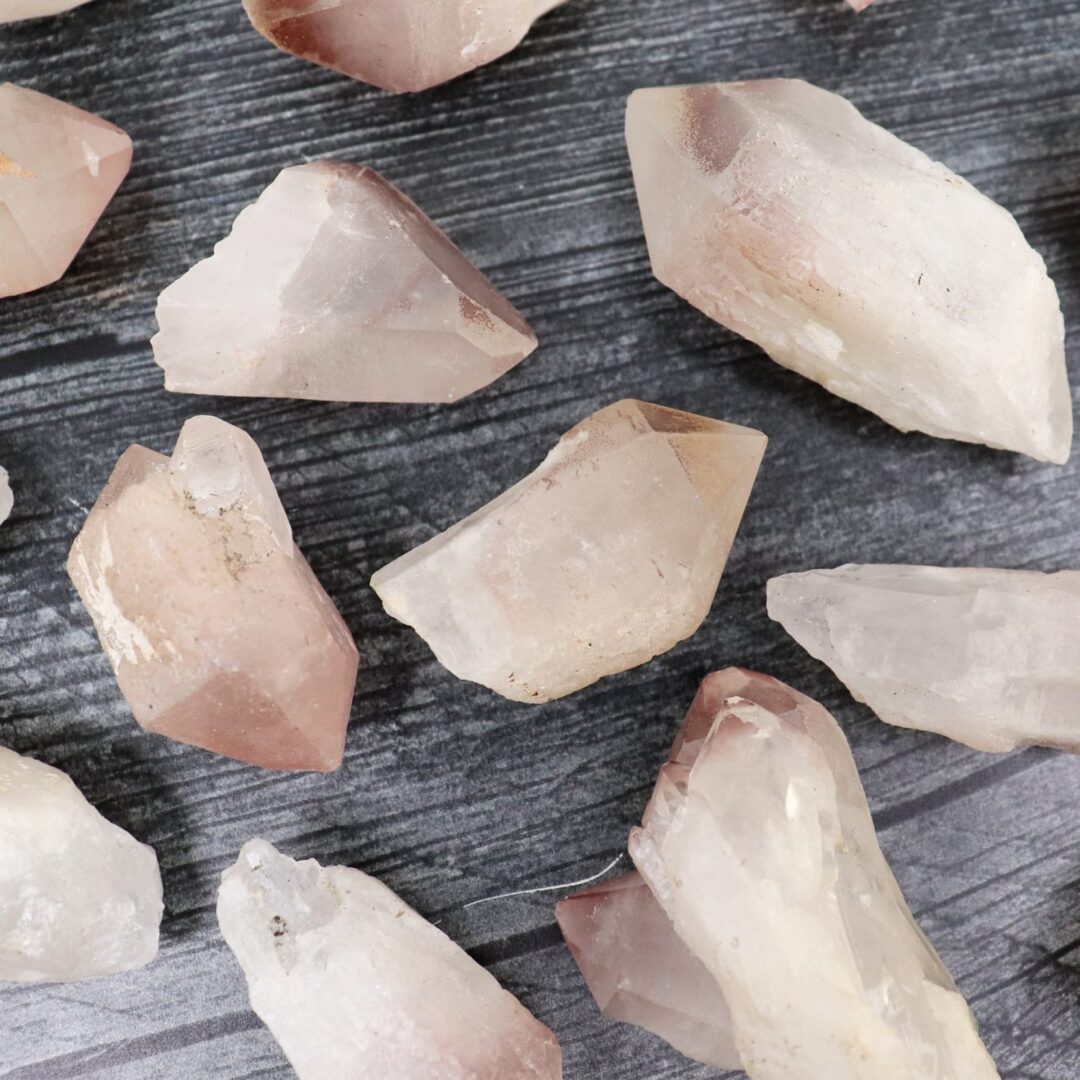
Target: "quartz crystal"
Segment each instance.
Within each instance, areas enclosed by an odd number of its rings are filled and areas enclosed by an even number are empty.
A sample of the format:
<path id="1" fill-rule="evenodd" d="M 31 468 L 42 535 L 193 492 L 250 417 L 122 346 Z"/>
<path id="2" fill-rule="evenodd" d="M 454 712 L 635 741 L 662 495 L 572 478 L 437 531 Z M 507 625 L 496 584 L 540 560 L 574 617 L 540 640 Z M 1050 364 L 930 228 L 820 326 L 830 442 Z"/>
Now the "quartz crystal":
<path id="1" fill-rule="evenodd" d="M 455 78 L 500 57 L 517 47 L 537 19 L 566 0 L 243 0 L 253 26 L 277 47 L 300 57 L 393 92 L 420 91 Z"/>
<path id="2" fill-rule="evenodd" d="M 10 515 L 14 505 L 14 500 L 7 471 L 0 466 L 0 524 L 7 520 Z"/>
<path id="3" fill-rule="evenodd" d="M 80 6 L 89 0 L 0 0 L 0 24 L 30 19 L 58 14 Z"/>
<path id="4" fill-rule="evenodd" d="M 376 573 L 371 582 L 390 615 L 414 627 L 450 671 L 518 701 L 539 703 L 569 694 L 605 676 L 642 664 L 693 633 L 708 613 L 766 445 L 761 432 L 637 401 L 621 401 L 590 416 L 565 435 L 538 469 L 483 508 Z"/>
<path id="5" fill-rule="evenodd" d="M 848 0 L 848 2 L 853 9 L 858 12 L 866 9 L 873 0 Z"/>
<path id="6" fill-rule="evenodd" d="M 58 281 L 70 265 L 126 175 L 131 164 L 132 144 L 125 132 L 91 114 L 44 95 L 9 83 L 0 85 L 0 298 L 25 293 Z"/>
<path id="7" fill-rule="evenodd" d="M 595 1000 L 608 1018 L 637 1025 L 662 1037 L 686 1055 L 721 1069 L 738 1069 L 741 1063 L 734 1042 L 727 1006 L 715 979 L 676 934 L 672 923 L 639 874 L 633 872 L 589 888 L 560 902 L 555 910 L 559 926 Z"/>
<path id="8" fill-rule="evenodd" d="M 105 819 L 91 806 L 64 772 L 0 747 L 0 981 L 63 982 L 102 977 L 142 967 L 155 959 L 163 909 L 161 880 L 154 851 Z"/>
<path id="9" fill-rule="evenodd" d="M 768 582 L 768 612 L 810 653 L 830 667 L 855 696 L 890 724 L 937 732 L 981 750 L 999 752 L 1034 743 L 1080 752 L 1080 573 L 890 565 L 849 565 L 834 569 L 784 575 Z"/>
<path id="10" fill-rule="evenodd" d="M 996 1080 L 998 1074 L 978 1035 L 972 1016 L 935 951 L 917 927 L 879 847 L 855 764 L 840 727 L 821 706 L 768 676 L 732 669 L 711 674 L 702 685 L 669 763 L 662 768 L 641 827 L 631 833 L 630 851 L 636 866 L 685 943 L 713 975 L 727 1005 L 742 1068 L 755 1080 Z"/>
<path id="11" fill-rule="evenodd" d="M 185 423 L 171 459 L 137 445 L 122 456 L 71 550 L 67 570 L 87 607 L 135 718 L 145 729 L 267 768 L 329 771 L 340 765 L 359 659 L 347 627 L 294 544 L 290 526 L 258 447 L 246 433 L 217 419 L 201 415 Z"/>
<path id="12" fill-rule="evenodd" d="M 1010 215 L 950 170 L 865 119 L 847 100 L 797 80 L 766 81 L 639 90 L 629 99 L 627 138 L 652 265 L 658 279 L 717 321 L 753 340 L 780 363 L 876 413 L 895 427 L 1023 452 L 1041 460 L 1065 462 L 1071 446 L 1072 412 L 1064 360 L 1063 321 L 1054 284 Z"/>
<path id="13" fill-rule="evenodd" d="M 537 340 L 521 316 L 418 207 L 372 170 L 329 160 L 285 169 L 253 205 L 243 211 L 212 257 L 198 264 L 161 294 L 156 312 L 161 331 L 153 339 L 154 356 L 166 372 L 166 388 L 182 392 L 356 401 L 448 402 L 469 394 L 497 379 L 535 349 Z"/>
<path id="14" fill-rule="evenodd" d="M 253 1009 L 270 1029 L 302 1080 L 557 1080 L 561 1075 L 561 1053 L 555 1036 L 459 947 L 375 879 L 353 868 L 292 861 L 261 839 L 246 843 L 236 864 L 224 873 L 217 908 L 221 932 L 245 973 Z"/>

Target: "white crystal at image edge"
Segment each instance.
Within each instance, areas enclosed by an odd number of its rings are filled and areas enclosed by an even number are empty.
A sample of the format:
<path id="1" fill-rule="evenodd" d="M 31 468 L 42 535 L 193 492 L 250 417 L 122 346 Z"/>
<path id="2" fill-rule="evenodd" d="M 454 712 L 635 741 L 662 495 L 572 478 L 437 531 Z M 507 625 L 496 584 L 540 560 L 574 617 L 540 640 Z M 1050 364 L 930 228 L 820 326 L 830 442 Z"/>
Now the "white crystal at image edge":
<path id="1" fill-rule="evenodd" d="M 59 14 L 80 6 L 88 2 L 88 0 L 0 0 L 0 24 L 37 18 Z"/>
<path id="2" fill-rule="evenodd" d="M 0 524 L 7 520 L 13 510 L 14 504 L 14 498 L 10 485 L 9 476 L 6 470 L 0 466 Z"/>

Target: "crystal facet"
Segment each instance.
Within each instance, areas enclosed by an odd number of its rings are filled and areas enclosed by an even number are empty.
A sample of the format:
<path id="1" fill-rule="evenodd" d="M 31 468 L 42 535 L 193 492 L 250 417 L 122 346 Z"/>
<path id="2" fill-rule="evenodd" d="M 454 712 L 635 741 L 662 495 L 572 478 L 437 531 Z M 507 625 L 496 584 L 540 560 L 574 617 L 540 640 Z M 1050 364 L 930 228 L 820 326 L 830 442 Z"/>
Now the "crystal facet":
<path id="1" fill-rule="evenodd" d="M 290 860 L 261 839 L 245 844 L 235 865 L 224 873 L 216 910 L 222 933 L 246 974 L 252 1008 L 272 1032 L 302 1080 L 434 1080 L 559 1080 L 562 1056 L 555 1036 L 460 948 L 375 879 L 353 868 Z"/>
<path id="2" fill-rule="evenodd" d="M 0 24 L 30 19 L 58 14 L 80 6 L 89 0 L 0 0 Z"/>
<path id="3" fill-rule="evenodd" d="M 1064 360 L 1062 313 L 1043 261 L 1027 244 L 1013 217 L 956 174 L 862 117 L 847 100 L 795 79 L 639 90 L 629 98 L 627 138 L 652 265 L 657 278 L 711 317 L 760 345 L 775 360 L 877 414 L 896 427 L 1023 452 L 1041 460 L 1065 462 L 1072 442 L 1072 410 Z"/>
<path id="4" fill-rule="evenodd" d="M 728 1006 L 739 1058 L 751 1080 L 996 1080 L 998 1074 L 978 1035 L 972 1016 L 935 951 L 917 927 L 879 847 L 856 767 L 843 733 L 826 709 L 774 679 L 730 668 L 707 677 L 691 709 L 671 761 L 662 768 L 641 827 L 631 833 L 630 851 L 638 870 L 673 923 L 677 934 L 713 975 Z"/>
<path id="5" fill-rule="evenodd" d="M 566 0 L 321 0 L 243 0 L 253 26 L 276 46 L 297 56 L 395 93 L 418 91 L 443 83 L 494 60 L 518 47 L 534 21 Z"/>
<path id="6" fill-rule="evenodd" d="M 8 473 L 4 468 L 0 467 L 0 524 L 7 520 L 10 515 L 14 505 L 14 497 L 10 486 Z"/>
<path id="7" fill-rule="evenodd" d="M 212 255 L 163 291 L 156 309 L 160 330 L 152 342 L 157 362 L 166 370 L 166 388 L 181 392 L 359 401 L 450 402 L 493 382 L 533 351 L 537 339 L 520 315 L 419 208 L 371 169 L 327 161 L 285 169 L 254 204 L 245 209 Z"/>
<path id="8" fill-rule="evenodd" d="M 594 998 L 607 1018 L 633 1024 L 659 1035 L 687 1056 L 722 1069 L 740 1068 L 726 1003 L 713 976 L 678 937 L 670 920 L 639 874 L 632 872 L 592 887 L 559 902 L 556 911 L 559 926 Z"/>
<path id="9" fill-rule="evenodd" d="M 856 697 L 890 724 L 936 732 L 984 751 L 1004 752 L 1023 744 L 1041 744 L 1080 752 L 1080 572 L 1041 573 L 1032 571 L 892 565 L 850 565 L 785 575 L 768 582 L 768 612 L 812 655 L 829 666 Z"/>
<path id="10" fill-rule="evenodd" d="M 340 765 L 358 665 L 357 651 L 346 626 L 293 541 L 289 522 L 257 445 L 244 431 L 205 415 L 185 423 L 171 459 L 136 445 L 125 451 L 72 548 L 67 570 L 87 607 L 135 718 L 145 729 L 267 768 L 329 771 Z"/>
<path id="11" fill-rule="evenodd" d="M 91 114 L 44 95 L 9 83 L 0 85 L 0 298 L 29 292 L 60 280 L 128 172 L 132 155 L 131 140 L 122 130 Z"/>
<path id="12" fill-rule="evenodd" d="M 371 582 L 389 614 L 415 628 L 450 672 L 518 701 L 538 703 L 567 695 L 605 676 L 642 664 L 692 634 L 707 615 L 768 440 L 758 431 L 637 401 L 623 401 L 596 412 L 567 433 L 535 471 L 485 507 L 376 573 Z"/>
<path id="13" fill-rule="evenodd" d="M 0 747 L 0 981 L 63 982 L 103 977 L 142 967 L 155 958 L 163 909 L 161 879 L 154 851 L 99 815 L 64 772 Z"/>

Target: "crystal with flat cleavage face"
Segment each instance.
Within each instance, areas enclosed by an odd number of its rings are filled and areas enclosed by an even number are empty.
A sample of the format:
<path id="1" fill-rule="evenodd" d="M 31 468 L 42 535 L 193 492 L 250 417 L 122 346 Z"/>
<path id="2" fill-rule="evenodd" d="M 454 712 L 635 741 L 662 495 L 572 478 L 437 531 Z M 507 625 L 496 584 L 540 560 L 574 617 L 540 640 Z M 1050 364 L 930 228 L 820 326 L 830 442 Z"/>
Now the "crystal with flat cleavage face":
<path id="1" fill-rule="evenodd" d="M 566 0 L 319 0 L 243 0 L 253 26 L 271 42 L 287 52 L 392 92 L 420 91 L 452 79 L 492 61 L 518 47 L 534 21 Z"/>
<path id="2" fill-rule="evenodd" d="M 894 565 L 850 565 L 785 575 L 768 581 L 768 611 L 809 653 L 829 666 L 858 700 L 866 702 L 884 721 L 904 727 L 936 732 L 984 751 L 1004 752 L 1025 744 L 1040 744 L 1080 752 L 1080 571 L 1045 573 L 1015 570 Z"/>
<path id="3" fill-rule="evenodd" d="M 67 569 L 89 612 L 136 720 L 147 730 L 267 768 L 329 771 L 340 765 L 359 659 L 346 625 L 293 541 L 290 525 L 257 445 L 245 432 L 216 418 L 201 416 L 185 423 L 171 459 L 136 445 L 124 453 L 71 550 Z"/>
<path id="4" fill-rule="evenodd" d="M 132 156 L 131 140 L 123 131 L 96 116 L 42 94 L 7 83 L 0 86 L 0 298 L 33 291 L 61 279 L 128 172 Z"/>
<path id="5" fill-rule="evenodd" d="M 451 402 L 471 393 L 500 377 L 535 349 L 537 340 L 523 318 L 420 209 L 373 170 L 325 160 L 284 170 L 254 204 L 240 213 L 229 236 L 218 244 L 213 254 L 163 291 L 156 310 L 160 329 L 152 342 L 157 363 L 165 369 L 167 389 L 180 392 L 353 401 Z"/>
<path id="6" fill-rule="evenodd" d="M 246 975 L 252 1008 L 272 1032 L 302 1080 L 560 1080 L 561 1052 L 555 1036 L 471 957 L 376 879 L 353 868 L 292 861 L 261 839 L 246 843 L 235 865 L 224 873 L 216 907 L 220 929 Z"/>
<path id="7" fill-rule="evenodd" d="M 390 615 L 415 628 L 443 664 L 458 677 L 478 682 L 516 701 L 539 703 L 569 694 L 603 677 L 642 664 L 692 634 L 707 616 L 765 449 L 766 437 L 758 431 L 630 399 L 598 411 L 568 432 L 535 471 L 486 506 L 374 574 L 372 584 Z"/>
<path id="8" fill-rule="evenodd" d="M 0 981 L 63 982 L 91 979 L 133 970 L 151 962 L 157 954 L 159 927 L 163 912 L 161 880 L 155 851 L 97 813 L 66 774 L 48 765 L 0 747 Z"/>
<path id="9" fill-rule="evenodd" d="M 778 80 L 637 90 L 627 110 L 627 139 L 652 266 L 657 278 L 712 318 L 757 343 L 777 361 L 900 428 L 1022 452 L 1045 461 L 1064 462 L 1070 452 L 1073 420 L 1063 345 L 1064 325 L 1055 287 L 1011 215 L 944 166 L 862 117 L 847 100 L 798 80 Z"/>

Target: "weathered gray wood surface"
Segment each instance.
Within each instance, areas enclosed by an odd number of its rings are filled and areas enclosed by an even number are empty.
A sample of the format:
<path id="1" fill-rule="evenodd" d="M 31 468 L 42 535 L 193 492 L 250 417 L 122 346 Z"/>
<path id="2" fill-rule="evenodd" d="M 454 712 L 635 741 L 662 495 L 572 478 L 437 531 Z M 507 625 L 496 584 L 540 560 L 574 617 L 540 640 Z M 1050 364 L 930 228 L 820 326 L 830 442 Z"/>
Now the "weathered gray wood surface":
<path id="1" fill-rule="evenodd" d="M 885 846 L 914 910 L 970 998 L 990 1047 L 1009 1080 L 1078 1080 L 1080 1065 L 1080 760 L 1038 749 L 997 758 L 878 723 L 764 616 L 763 583 L 774 573 L 859 559 L 1055 568 L 1080 566 L 1080 454 L 1064 469 L 898 432 L 769 362 L 656 284 L 649 272 L 621 137 L 623 97 L 637 85 L 797 73 L 848 95 L 872 117 L 956 168 L 1016 213 L 1059 284 L 1073 341 L 1080 325 L 1080 13 L 1077 0 L 885 0 L 857 18 L 835 0 L 573 0 L 544 20 L 516 55 L 454 84 L 415 98 L 391 98 L 276 52 L 250 29 L 238 0 L 98 0 L 64 18 L 0 29 L 0 76 L 64 98 L 121 123 L 137 142 L 134 172 L 65 281 L 41 294 L 0 304 L 0 461 L 11 470 L 18 506 L 0 535 L 0 741 L 66 769 L 104 813 L 158 849 L 168 898 L 161 959 L 145 971 L 92 984 L 0 989 L 0 1075 L 9 1080 L 289 1077 L 275 1042 L 249 1011 L 241 976 L 215 930 L 216 877 L 246 839 L 261 834 L 292 854 L 357 865 L 379 876 L 466 946 L 559 1033 L 572 1080 L 710 1076 L 657 1041 L 599 1017 L 552 923 L 552 894 L 463 908 L 478 897 L 595 873 L 621 850 L 679 718 L 704 672 L 734 662 L 771 672 L 827 703 L 849 731 Z M 621 396 L 637 396 L 764 428 L 773 442 L 713 613 L 699 635 L 653 664 L 536 711 L 449 677 L 411 632 L 386 618 L 365 582 L 372 571 L 517 480 L 582 415 Z M 202 410 L 247 426 L 263 447 L 304 550 L 354 630 L 365 662 L 345 766 L 334 776 L 271 775 L 138 732 L 63 571 L 65 551 L 121 450 L 134 441 L 166 451 L 185 417 Z M 372 164 L 416 198 L 519 305 L 541 335 L 541 350 L 497 385 L 454 408 L 335 406 L 168 396 L 147 347 L 156 292 L 207 251 L 281 166 L 324 155 Z"/>

